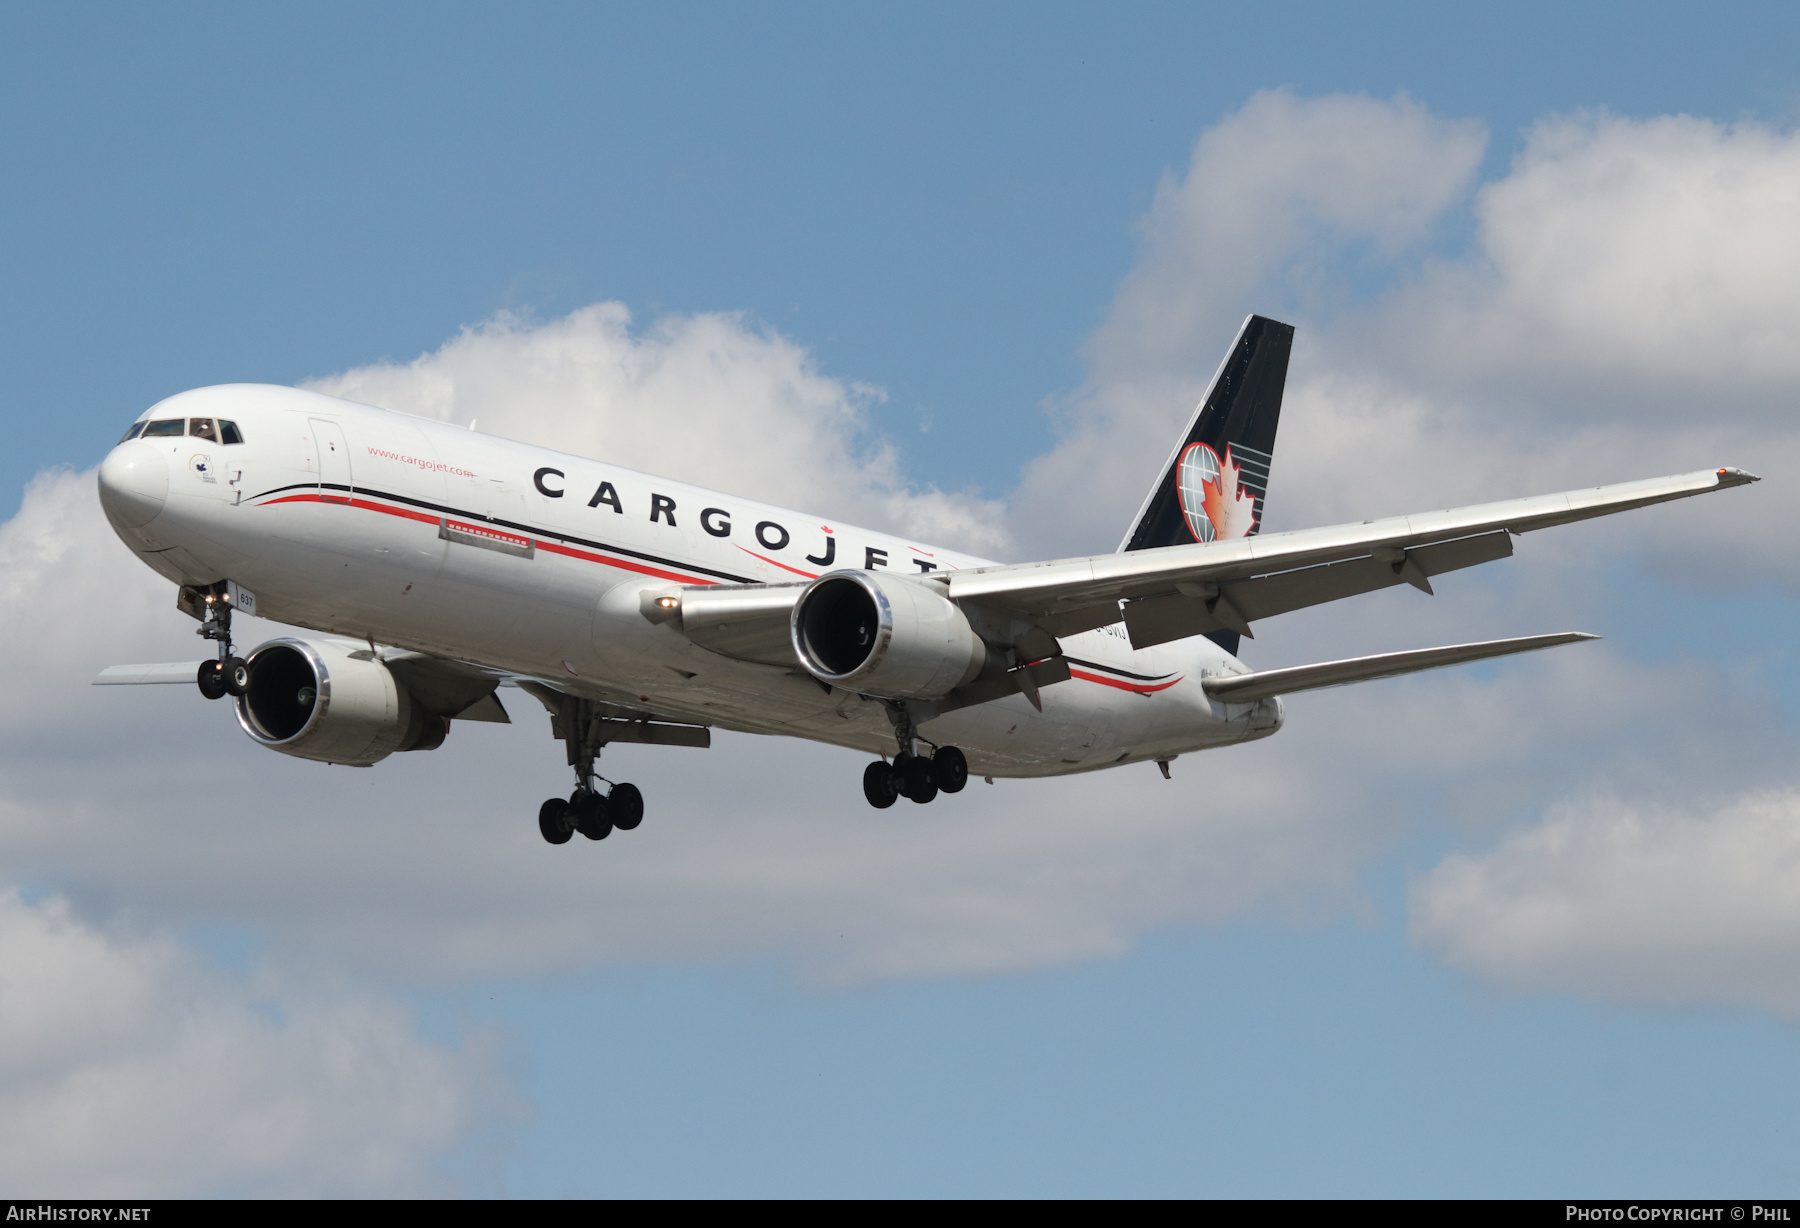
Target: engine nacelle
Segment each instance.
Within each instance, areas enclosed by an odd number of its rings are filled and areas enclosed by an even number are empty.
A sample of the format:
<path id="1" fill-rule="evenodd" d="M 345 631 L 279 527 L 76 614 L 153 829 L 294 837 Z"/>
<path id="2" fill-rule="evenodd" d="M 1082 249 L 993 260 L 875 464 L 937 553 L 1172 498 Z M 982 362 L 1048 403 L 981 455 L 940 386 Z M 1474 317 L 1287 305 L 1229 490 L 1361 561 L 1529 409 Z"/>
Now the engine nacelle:
<path id="1" fill-rule="evenodd" d="M 286 754 L 327 763 L 368 766 L 397 751 L 435 749 L 448 733 L 448 721 L 415 702 L 386 666 L 353 643 L 282 638 L 261 645 L 247 656 L 249 688 L 236 702 L 239 724 L 257 743 Z"/>
<path id="2" fill-rule="evenodd" d="M 794 605 L 791 621 L 792 644 L 801 661 L 812 675 L 835 687 L 890 698 L 939 698 L 976 677 L 987 663 L 988 649 L 960 609 L 944 595 L 941 585 L 862 570 L 830 571 L 812 582 Z"/>

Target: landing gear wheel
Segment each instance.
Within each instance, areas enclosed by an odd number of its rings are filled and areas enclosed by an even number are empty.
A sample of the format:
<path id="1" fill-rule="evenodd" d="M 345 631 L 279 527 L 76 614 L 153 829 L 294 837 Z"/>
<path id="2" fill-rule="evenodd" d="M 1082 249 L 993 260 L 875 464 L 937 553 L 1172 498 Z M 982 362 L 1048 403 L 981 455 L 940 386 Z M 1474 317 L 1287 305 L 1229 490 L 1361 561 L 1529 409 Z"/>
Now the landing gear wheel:
<path id="1" fill-rule="evenodd" d="M 570 840 L 575 830 L 571 808 L 568 802 L 560 798 L 550 798 L 540 806 L 539 819 L 540 831 L 546 841 L 552 844 L 563 844 Z"/>
<path id="2" fill-rule="evenodd" d="M 641 792 L 634 784 L 622 783 L 614 786 L 607 800 L 610 808 L 612 826 L 620 830 L 632 830 L 639 826 L 643 818 L 644 804 Z"/>
<path id="3" fill-rule="evenodd" d="M 223 664 L 216 660 L 201 662 L 197 672 L 197 684 L 202 695 L 209 700 L 214 700 L 224 697 L 228 690 Z"/>
<path id="4" fill-rule="evenodd" d="M 915 755 L 906 755 L 896 759 L 894 767 L 895 774 L 899 780 L 899 793 L 918 804 L 927 804 L 935 798 L 940 790 L 934 775 L 931 760 Z"/>
<path id="5" fill-rule="evenodd" d="M 571 797 L 568 804 L 573 812 L 575 829 L 590 840 L 601 840 L 609 835 L 613 827 L 606 798 L 590 790 L 578 789 Z"/>
<path id="6" fill-rule="evenodd" d="M 226 692 L 235 697 L 244 695 L 249 690 L 250 676 L 247 664 L 242 658 L 233 656 L 224 662 L 222 672 Z"/>
<path id="7" fill-rule="evenodd" d="M 933 774 L 938 788 L 947 793 L 956 793 L 961 791 L 968 782 L 969 771 L 965 755 L 956 746 L 940 747 L 932 759 Z"/>
<path id="8" fill-rule="evenodd" d="M 899 795 L 895 769 L 883 760 L 867 764 L 863 778 L 863 787 L 866 799 L 874 808 L 887 808 L 893 806 Z"/>

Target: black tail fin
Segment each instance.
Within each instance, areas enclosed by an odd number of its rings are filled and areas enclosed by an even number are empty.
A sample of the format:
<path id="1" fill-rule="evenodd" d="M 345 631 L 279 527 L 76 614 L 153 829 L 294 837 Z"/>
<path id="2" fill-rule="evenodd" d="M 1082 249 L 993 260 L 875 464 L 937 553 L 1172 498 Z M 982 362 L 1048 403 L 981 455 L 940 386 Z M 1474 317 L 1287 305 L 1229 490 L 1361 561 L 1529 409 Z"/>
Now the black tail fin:
<path id="1" fill-rule="evenodd" d="M 1260 529 L 1294 327 L 1254 314 L 1247 319 L 1183 435 L 1164 466 L 1120 548 L 1120 552 L 1249 536 Z"/>
<path id="2" fill-rule="evenodd" d="M 1182 437 L 1167 460 L 1119 550 L 1123 551 L 1251 536 L 1260 529 L 1293 335 L 1293 326 L 1252 314 L 1245 322 Z M 1207 637 L 1235 656 L 1240 636 L 1234 631 L 1215 631 Z"/>

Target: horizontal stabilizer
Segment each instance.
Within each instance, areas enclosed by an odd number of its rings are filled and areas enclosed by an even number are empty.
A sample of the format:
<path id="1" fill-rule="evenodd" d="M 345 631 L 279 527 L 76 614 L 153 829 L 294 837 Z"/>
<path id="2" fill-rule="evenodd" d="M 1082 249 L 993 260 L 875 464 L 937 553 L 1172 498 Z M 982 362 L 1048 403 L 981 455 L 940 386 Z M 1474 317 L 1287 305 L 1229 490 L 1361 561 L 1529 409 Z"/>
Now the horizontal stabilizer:
<path id="1" fill-rule="evenodd" d="M 179 684 L 196 685 L 200 661 L 171 663 L 122 665 L 105 668 L 90 685 L 168 685 Z"/>
<path id="2" fill-rule="evenodd" d="M 1205 679 L 1202 686 L 1212 698 L 1229 703 L 1246 703 L 1290 693 L 1376 679 L 1600 638 L 1587 633 L 1567 632 L 1413 650 Z"/>

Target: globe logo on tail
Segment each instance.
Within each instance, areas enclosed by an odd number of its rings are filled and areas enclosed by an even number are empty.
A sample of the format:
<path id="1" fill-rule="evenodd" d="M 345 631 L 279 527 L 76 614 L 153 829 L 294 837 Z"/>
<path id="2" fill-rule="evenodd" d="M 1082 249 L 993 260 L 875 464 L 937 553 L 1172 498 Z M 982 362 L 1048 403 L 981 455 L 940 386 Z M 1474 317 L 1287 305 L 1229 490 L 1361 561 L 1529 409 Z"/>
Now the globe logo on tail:
<path id="1" fill-rule="evenodd" d="M 1247 537 L 1257 530 L 1256 492 L 1241 481 L 1241 466 L 1234 457 L 1231 445 L 1227 445 L 1223 462 L 1211 447 L 1203 443 L 1191 443 L 1181 454 L 1177 467 L 1177 496 L 1187 524 L 1197 541 L 1203 543 Z"/>

